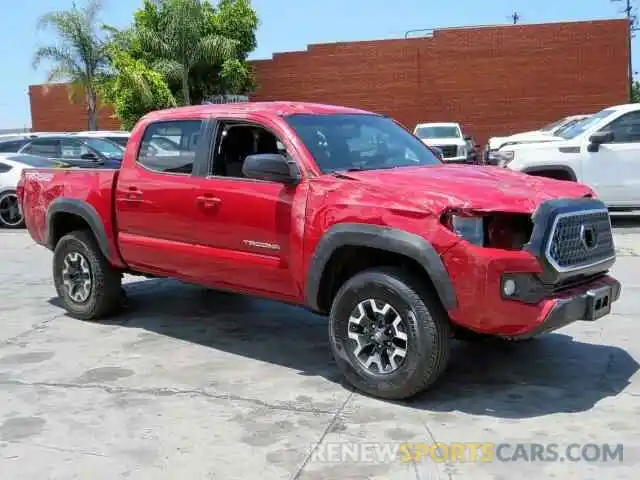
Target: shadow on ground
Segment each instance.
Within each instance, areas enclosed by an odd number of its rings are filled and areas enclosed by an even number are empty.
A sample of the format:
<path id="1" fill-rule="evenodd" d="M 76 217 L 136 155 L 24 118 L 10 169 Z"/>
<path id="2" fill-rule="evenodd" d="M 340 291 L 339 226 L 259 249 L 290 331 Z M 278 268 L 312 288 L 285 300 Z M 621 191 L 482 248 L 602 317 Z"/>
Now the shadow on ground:
<path id="1" fill-rule="evenodd" d="M 618 347 L 583 343 L 561 333 L 548 335 L 527 344 L 480 344 L 455 343 L 449 368 L 439 383 L 431 390 L 401 405 L 433 411 L 457 411 L 500 418 L 527 418 L 562 412 L 578 412 L 587 410 L 604 398 L 617 395 L 627 386 L 640 365 L 626 352 Z M 321 376 L 332 382 L 343 383 L 342 378 L 331 358 L 327 340 L 327 320 L 295 307 L 245 296 L 208 290 L 183 284 L 172 280 L 149 280 L 126 284 L 129 300 L 128 309 L 108 323 L 138 328 L 242 356 L 291 368 L 306 376 Z"/>
<path id="2" fill-rule="evenodd" d="M 611 219 L 612 227 L 615 229 L 640 229 L 640 213 L 611 213 Z"/>

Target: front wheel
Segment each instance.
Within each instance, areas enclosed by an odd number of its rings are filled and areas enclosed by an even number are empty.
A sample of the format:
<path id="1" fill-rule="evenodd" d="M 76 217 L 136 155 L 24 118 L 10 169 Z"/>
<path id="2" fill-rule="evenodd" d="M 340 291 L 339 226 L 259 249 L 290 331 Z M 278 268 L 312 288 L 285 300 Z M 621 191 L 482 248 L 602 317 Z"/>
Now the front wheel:
<path id="1" fill-rule="evenodd" d="M 114 312 L 122 305 L 121 274 L 105 258 L 91 233 L 87 231 L 75 231 L 62 237 L 57 244 L 54 252 L 53 263 L 53 271 L 55 287 L 59 297 L 70 314 L 78 319 L 87 320 L 95 320 L 105 317 Z"/>
<path id="2" fill-rule="evenodd" d="M 346 282 L 336 295 L 330 314 L 329 331 L 331 349 L 338 367 L 349 383 L 359 390 L 374 396 L 387 399 L 403 399 L 411 397 L 431 386 L 440 376 L 447 365 L 450 352 L 448 316 L 431 290 L 422 282 L 399 269 L 370 269 L 355 276 Z"/>

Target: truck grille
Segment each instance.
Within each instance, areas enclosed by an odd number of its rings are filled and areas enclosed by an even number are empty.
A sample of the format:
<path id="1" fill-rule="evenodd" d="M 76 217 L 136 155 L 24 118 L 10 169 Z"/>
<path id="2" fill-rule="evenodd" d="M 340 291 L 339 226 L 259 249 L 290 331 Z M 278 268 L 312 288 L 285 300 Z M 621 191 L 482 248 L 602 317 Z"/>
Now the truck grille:
<path id="1" fill-rule="evenodd" d="M 449 145 L 441 146 L 439 145 L 435 147 L 439 149 L 440 149 L 444 158 L 449 158 L 456 157 L 457 155 L 457 146 L 455 145 Z"/>
<path id="2" fill-rule="evenodd" d="M 615 257 L 615 251 L 609 214 L 606 210 L 599 210 L 579 211 L 558 215 L 553 225 L 546 251 L 546 255 L 549 262 L 558 272 L 566 272 L 578 270 L 605 262 Z"/>

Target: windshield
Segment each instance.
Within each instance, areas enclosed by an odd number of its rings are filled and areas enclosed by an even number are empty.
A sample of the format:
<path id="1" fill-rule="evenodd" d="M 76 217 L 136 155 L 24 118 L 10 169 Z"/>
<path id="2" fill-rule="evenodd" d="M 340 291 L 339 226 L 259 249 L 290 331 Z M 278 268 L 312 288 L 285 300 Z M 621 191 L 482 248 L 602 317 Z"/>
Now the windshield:
<path id="1" fill-rule="evenodd" d="M 299 136 L 313 156 L 321 171 L 325 173 L 344 170 L 368 170 L 412 166 L 441 165 L 441 161 L 418 139 L 391 119 L 382 116 L 361 114 L 317 115 L 300 114 L 286 117 L 287 121 Z"/>
<path id="2" fill-rule="evenodd" d="M 555 131 L 554 135 L 557 136 L 561 136 L 561 134 L 569 129 L 582 123 L 589 119 L 591 117 L 585 117 L 585 118 L 573 120 L 564 125 Z"/>
<path id="3" fill-rule="evenodd" d="M 585 119 L 574 124 L 568 128 L 561 131 L 556 133 L 556 135 L 565 139 L 572 139 L 578 136 L 591 127 L 591 126 L 615 112 L 615 109 L 605 109 Z"/>
<path id="4" fill-rule="evenodd" d="M 117 144 L 112 142 L 100 139 L 94 138 L 90 138 L 85 140 L 86 144 L 103 155 L 109 158 L 122 158 L 124 150 L 124 148 Z"/>
<path id="5" fill-rule="evenodd" d="M 119 136 L 117 137 L 107 137 L 107 139 L 123 147 L 126 147 L 128 141 L 128 137 Z"/>
<path id="6" fill-rule="evenodd" d="M 416 136 L 421 139 L 430 139 L 453 138 L 460 138 L 461 134 L 459 130 L 456 126 L 423 126 L 416 129 Z"/>
<path id="7" fill-rule="evenodd" d="M 562 119 L 558 120 L 547 125 L 541 128 L 540 131 L 546 132 L 550 132 L 559 126 L 563 124 L 566 120 L 566 117 Z"/>

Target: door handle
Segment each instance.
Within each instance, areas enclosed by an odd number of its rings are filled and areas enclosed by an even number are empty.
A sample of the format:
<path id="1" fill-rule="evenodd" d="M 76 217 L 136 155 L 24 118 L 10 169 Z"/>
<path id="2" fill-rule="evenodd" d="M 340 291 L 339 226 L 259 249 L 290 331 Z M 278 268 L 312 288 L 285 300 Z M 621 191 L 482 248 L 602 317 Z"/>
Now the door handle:
<path id="1" fill-rule="evenodd" d="M 203 206 L 205 208 L 215 208 L 218 204 L 222 203 L 220 199 L 209 194 L 206 194 L 195 197 L 198 204 Z"/>
<path id="2" fill-rule="evenodd" d="M 142 196 L 142 192 L 136 187 L 135 186 L 131 186 L 130 188 L 129 186 L 125 195 L 127 199 L 127 200 L 136 201 L 141 200 Z"/>

